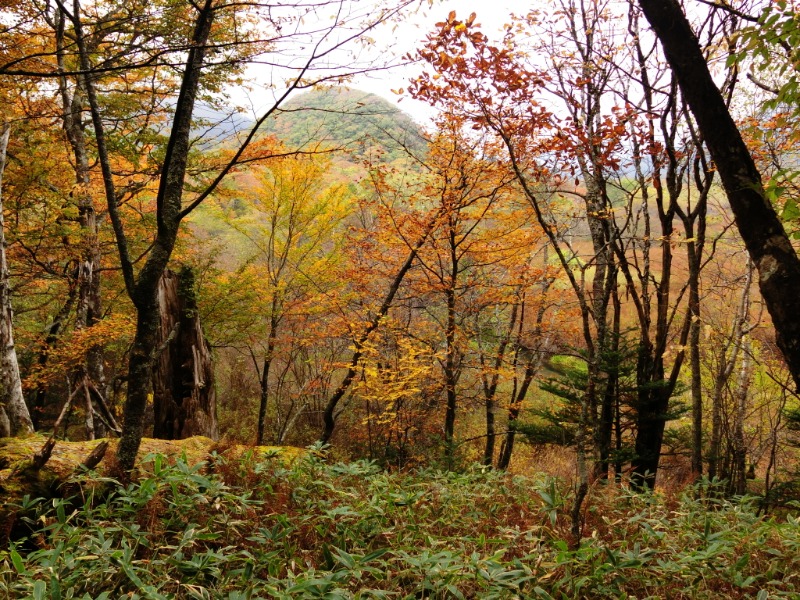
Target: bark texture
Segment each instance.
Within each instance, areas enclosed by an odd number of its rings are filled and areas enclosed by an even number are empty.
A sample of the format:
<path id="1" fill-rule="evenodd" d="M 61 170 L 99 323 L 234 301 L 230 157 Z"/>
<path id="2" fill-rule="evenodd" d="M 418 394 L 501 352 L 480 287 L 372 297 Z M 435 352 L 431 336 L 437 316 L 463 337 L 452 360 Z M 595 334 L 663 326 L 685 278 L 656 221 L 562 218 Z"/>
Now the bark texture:
<path id="1" fill-rule="evenodd" d="M 10 135 L 10 125 L 4 121 L 0 127 L 0 437 L 33 432 L 33 427 L 29 412 L 23 396 L 19 369 L 13 335 L 13 314 L 11 304 L 8 267 L 6 259 L 2 197 L 2 176 L 5 168 L 7 147 Z"/>
<path id="2" fill-rule="evenodd" d="M 214 14 L 213 0 L 206 0 L 198 9 L 193 36 L 188 54 L 163 165 L 156 202 L 157 208 L 157 235 L 150 253 L 139 274 L 135 277 L 117 204 L 104 137 L 99 107 L 91 84 L 87 86 L 107 193 L 109 212 L 117 241 L 127 290 L 136 308 L 137 316 L 136 334 L 130 353 L 127 396 L 124 411 L 124 429 L 116 454 L 120 471 L 129 472 L 133 469 L 136 456 L 143 435 L 144 417 L 151 380 L 153 353 L 156 349 L 160 322 L 157 297 L 159 283 L 165 271 L 175 243 L 182 215 L 182 199 L 189 152 L 193 111 Z M 83 48 L 78 22 L 76 22 L 76 36 L 79 41 L 82 65 L 89 72 L 88 56 Z"/>
<path id="3" fill-rule="evenodd" d="M 189 268 L 183 268 L 179 274 L 166 270 L 158 285 L 158 302 L 161 321 L 157 336 L 157 354 L 153 367 L 154 438 L 162 439 L 182 439 L 198 435 L 216 439 L 218 435 L 212 354 L 210 346 L 203 333 L 197 308 L 193 274 Z"/>
<path id="4" fill-rule="evenodd" d="M 692 111 L 718 171 L 735 217 L 736 225 L 759 274 L 759 287 L 776 329 L 776 341 L 786 360 L 796 385 L 800 386 L 800 305 L 800 262 L 776 213 L 765 195 L 759 172 L 727 108 L 722 95 L 713 80 L 696 38 L 677 0 L 638 0 L 644 13 L 662 44 L 666 57 L 678 80 L 685 99 Z"/>

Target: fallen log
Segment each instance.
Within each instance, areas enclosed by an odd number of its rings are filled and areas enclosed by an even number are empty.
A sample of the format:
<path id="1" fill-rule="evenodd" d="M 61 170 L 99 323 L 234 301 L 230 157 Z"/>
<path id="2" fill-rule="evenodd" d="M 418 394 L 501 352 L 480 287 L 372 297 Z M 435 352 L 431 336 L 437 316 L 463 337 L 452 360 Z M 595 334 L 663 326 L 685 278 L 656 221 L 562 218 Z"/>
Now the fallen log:
<path id="1" fill-rule="evenodd" d="M 50 498 L 73 496 L 82 484 L 74 476 L 88 470 L 95 469 L 101 477 L 113 477 L 115 470 L 114 456 L 118 440 L 63 441 L 39 434 L 33 434 L 25 437 L 0 438 L 0 548 L 12 537 L 14 525 L 21 515 L 19 510 L 25 496 Z M 214 451 L 229 460 L 236 460 L 251 450 L 262 456 L 271 456 L 276 454 L 285 460 L 291 461 L 305 454 L 305 449 L 290 447 L 271 447 L 221 446 L 209 438 L 198 436 L 177 441 L 143 438 L 137 458 L 138 471 L 134 476 L 148 476 L 149 463 L 142 459 L 151 454 L 162 454 L 171 462 L 181 459 L 193 466 L 208 459 Z"/>

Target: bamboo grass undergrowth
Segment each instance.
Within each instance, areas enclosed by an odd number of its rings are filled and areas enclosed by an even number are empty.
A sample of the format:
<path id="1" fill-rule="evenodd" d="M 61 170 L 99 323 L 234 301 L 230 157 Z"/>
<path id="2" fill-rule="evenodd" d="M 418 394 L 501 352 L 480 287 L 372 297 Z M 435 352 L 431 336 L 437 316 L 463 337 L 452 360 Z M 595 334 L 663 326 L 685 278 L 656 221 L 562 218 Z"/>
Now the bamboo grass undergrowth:
<path id="1" fill-rule="evenodd" d="M 570 538 L 570 485 L 552 478 L 509 475 L 476 467 L 459 473 L 425 469 L 412 473 L 385 472 L 372 463 L 329 464 L 312 452 L 289 466 L 276 459 L 251 455 L 229 461 L 218 455 L 199 465 L 171 464 L 158 455 L 149 456 L 149 475 L 133 484 L 118 486 L 82 485 L 76 480 L 72 498 L 25 499 L 18 509 L 19 522 L 27 531 L 0 553 L 0 596 L 11 598 L 149 598 L 221 598 L 232 600 L 263 598 L 679 598 L 795 598 L 800 592 L 800 518 L 791 513 L 770 517 L 758 516 L 756 498 L 722 500 L 696 486 L 674 497 L 635 493 L 620 486 L 593 487 L 586 503 L 580 545 Z"/>

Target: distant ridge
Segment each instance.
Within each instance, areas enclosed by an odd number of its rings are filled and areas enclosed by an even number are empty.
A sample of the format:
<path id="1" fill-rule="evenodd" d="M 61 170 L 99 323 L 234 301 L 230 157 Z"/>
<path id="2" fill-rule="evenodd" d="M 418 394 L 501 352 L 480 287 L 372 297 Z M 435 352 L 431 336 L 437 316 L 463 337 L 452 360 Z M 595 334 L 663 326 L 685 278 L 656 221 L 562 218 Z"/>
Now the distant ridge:
<path id="1" fill-rule="evenodd" d="M 420 157 L 425 153 L 427 146 L 420 127 L 405 113 L 377 95 L 346 87 L 314 89 L 291 99 L 281 107 L 274 118 L 264 125 L 262 131 L 276 136 L 291 148 L 310 147 L 342 148 L 350 153 L 354 159 L 388 163 L 408 156 L 407 150 Z"/>

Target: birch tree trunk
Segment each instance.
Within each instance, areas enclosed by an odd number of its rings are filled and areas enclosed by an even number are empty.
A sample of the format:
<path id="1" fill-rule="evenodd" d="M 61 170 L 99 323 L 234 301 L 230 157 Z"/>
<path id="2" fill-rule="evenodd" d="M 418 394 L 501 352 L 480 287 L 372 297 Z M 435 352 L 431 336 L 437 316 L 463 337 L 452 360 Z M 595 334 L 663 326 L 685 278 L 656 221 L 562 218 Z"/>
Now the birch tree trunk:
<path id="1" fill-rule="evenodd" d="M 715 378 L 715 385 L 712 400 L 712 429 L 708 460 L 708 475 L 710 479 L 720 476 L 726 477 L 728 473 L 720 473 L 720 468 L 722 461 L 722 437 L 724 392 L 736 365 L 746 337 L 750 330 L 747 323 L 749 317 L 750 297 L 750 289 L 752 282 L 754 265 L 749 259 L 741 298 L 736 313 L 729 338 L 721 344 L 718 353 L 718 363 Z"/>
<path id="2" fill-rule="evenodd" d="M 734 448 L 733 474 L 734 490 L 736 494 L 743 496 L 746 492 L 746 465 L 747 449 L 744 432 L 744 422 L 746 415 L 747 403 L 754 367 L 751 355 L 752 349 L 748 334 L 745 334 L 742 351 L 742 363 L 740 369 L 738 384 L 735 395 Z"/>
<path id="3" fill-rule="evenodd" d="M 9 280 L 9 272 L 7 264 L 2 197 L 2 179 L 5 168 L 10 129 L 9 123 L 4 121 L 0 130 L 0 438 L 23 433 L 30 433 L 34 430 L 28 409 L 23 398 L 20 375 L 12 329 L 13 315 L 11 304 Z"/>

